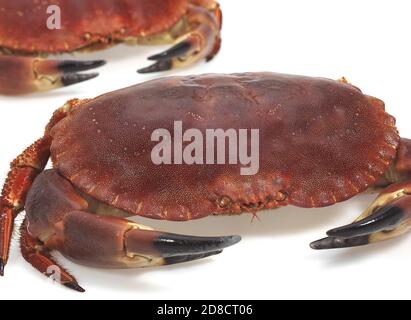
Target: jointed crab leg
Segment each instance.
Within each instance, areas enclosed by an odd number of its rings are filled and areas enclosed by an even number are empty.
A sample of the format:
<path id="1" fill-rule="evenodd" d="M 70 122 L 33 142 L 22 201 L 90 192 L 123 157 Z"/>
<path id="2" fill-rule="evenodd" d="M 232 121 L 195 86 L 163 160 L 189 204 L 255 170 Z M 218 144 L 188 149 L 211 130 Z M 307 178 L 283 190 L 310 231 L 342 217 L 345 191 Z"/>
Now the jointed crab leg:
<path id="1" fill-rule="evenodd" d="M 22 57 L 4 56 L 0 56 L 0 94 L 14 95 L 19 94 L 25 94 L 40 91 L 50 90 L 56 88 L 72 85 L 81 82 L 97 77 L 99 73 L 93 73 L 83 74 L 77 72 L 93 69 L 104 65 L 105 61 L 99 60 L 95 61 L 53 60 L 47 60 L 39 58 Z"/>
<path id="2" fill-rule="evenodd" d="M 44 137 L 25 150 L 11 165 L 11 169 L 2 192 L 0 200 L 0 275 L 4 274 L 4 267 L 7 262 L 11 236 L 13 231 L 14 220 L 18 213 L 23 210 L 26 195 L 38 173 L 42 171 L 46 164 L 49 156 L 49 149 L 50 139 Z"/>
<path id="3" fill-rule="evenodd" d="M 25 219 L 20 229 L 20 244 L 22 255 L 26 261 L 27 261 L 34 267 L 41 272 L 47 276 L 58 276 L 60 283 L 69 288 L 80 292 L 84 292 L 85 290 L 79 286 L 77 282 L 74 277 L 70 275 L 70 273 L 63 268 L 57 265 L 57 264 L 52 257 L 49 252 L 40 241 L 32 237 L 28 232 L 27 228 L 28 226 L 27 219 Z M 58 271 L 58 274 L 55 273 Z"/>
<path id="4" fill-rule="evenodd" d="M 159 54 L 153 55 L 147 59 L 155 61 L 154 65 L 138 70 L 139 73 L 149 73 L 169 70 L 175 68 L 187 66 L 203 59 L 210 60 L 217 54 L 220 49 L 221 42 L 220 33 L 222 21 L 221 19 L 222 15 L 218 3 L 212 2 L 213 7 L 207 8 L 195 5 L 190 5 L 187 16 L 188 22 L 190 29 L 189 33 L 178 38 L 175 46 L 168 50 Z"/>
<path id="5" fill-rule="evenodd" d="M 3 188 L 0 200 L 0 275 L 4 275 L 4 268 L 8 260 L 11 236 L 13 231 L 14 221 L 16 217 L 24 208 L 26 196 L 35 178 L 44 168 L 48 161 L 50 153 L 50 147 L 51 139 L 49 134 L 52 127 L 65 116 L 68 106 L 67 109 L 62 108 L 55 112 L 46 129 L 44 136 L 29 147 L 11 163 L 11 168 Z"/>

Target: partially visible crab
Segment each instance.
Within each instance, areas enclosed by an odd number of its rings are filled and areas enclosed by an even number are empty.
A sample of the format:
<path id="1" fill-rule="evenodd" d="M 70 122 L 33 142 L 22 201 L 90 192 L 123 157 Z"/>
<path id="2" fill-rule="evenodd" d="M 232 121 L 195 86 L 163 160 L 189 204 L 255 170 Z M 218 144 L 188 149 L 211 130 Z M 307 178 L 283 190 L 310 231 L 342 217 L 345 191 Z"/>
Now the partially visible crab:
<path id="1" fill-rule="evenodd" d="M 162 53 L 148 57 L 155 62 L 149 67 L 139 70 L 140 73 L 156 72 L 189 65 L 203 59 L 210 60 L 219 52 L 221 41 L 220 34 L 222 15 L 218 3 L 214 0 L 107 0 L 103 1 L 89 0 L 50 0 L 38 1 L 16 0 L 0 0 L 0 94 L 21 94 L 51 89 L 73 84 L 94 78 L 99 74 L 80 74 L 76 72 L 92 69 L 102 65 L 105 61 L 69 61 L 45 60 L 39 57 L 51 54 L 65 53 L 103 49 L 119 43 L 144 44 L 176 43 L 174 47 Z M 48 13 L 47 8 L 51 5 L 57 5 L 61 10 L 61 29 L 50 30 L 47 25 Z"/>
<path id="2" fill-rule="evenodd" d="M 308 208 L 328 206 L 348 199 L 370 188 L 384 188 L 370 208 L 352 224 L 328 232 L 329 237 L 312 243 L 314 249 L 340 248 L 363 245 L 396 237 L 411 229 L 411 140 L 400 139 L 392 116 L 385 112 L 383 101 L 364 94 L 357 88 L 343 81 L 268 73 L 230 74 L 164 78 L 117 91 L 89 100 L 73 100 L 57 110 L 46 129 L 44 136 L 25 151 L 12 163 L 0 203 L 0 273 L 6 265 L 14 219 L 21 210 L 26 209 L 26 217 L 21 229 L 21 248 L 24 258 L 41 272 L 50 277 L 49 267 L 55 265 L 50 252 L 56 249 L 67 257 L 81 263 L 99 267 L 129 268 L 160 265 L 188 261 L 219 253 L 222 249 L 239 241 L 239 236 L 207 238 L 162 233 L 123 218 L 138 215 L 156 219 L 182 221 L 201 218 L 209 215 L 236 214 L 291 205 Z M 196 164 L 156 165 L 151 158 L 151 152 L 157 143 L 151 140 L 151 134 L 160 128 L 173 132 L 173 121 L 182 121 L 185 128 L 194 128 L 202 132 L 210 128 L 228 130 L 245 128 L 258 129 L 260 138 L 259 171 L 254 175 L 240 176 L 240 164 Z M 61 281 L 65 286 L 82 291 L 75 278 L 62 269 Z M 53 169 L 43 171 L 51 154 Z"/>

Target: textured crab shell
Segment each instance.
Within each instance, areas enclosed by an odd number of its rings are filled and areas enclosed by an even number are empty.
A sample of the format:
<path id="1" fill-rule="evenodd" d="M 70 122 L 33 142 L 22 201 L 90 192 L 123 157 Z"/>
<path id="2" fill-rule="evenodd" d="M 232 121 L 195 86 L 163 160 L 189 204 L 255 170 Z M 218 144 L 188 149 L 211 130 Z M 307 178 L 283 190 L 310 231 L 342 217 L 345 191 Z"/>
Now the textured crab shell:
<path id="1" fill-rule="evenodd" d="M 0 0 L 0 47 L 18 51 L 53 53 L 73 51 L 89 46 L 98 42 L 123 40 L 129 37 L 147 36 L 160 33 L 169 29 L 182 18 L 187 9 L 188 0 L 107 0 L 102 1 L 86 0 Z M 51 14 L 46 11 L 50 5 L 58 5 L 61 10 L 61 30 L 50 30 L 46 24 Z"/>
<path id="2" fill-rule="evenodd" d="M 385 112 L 383 102 L 363 94 L 354 86 L 333 80 L 269 73 L 250 73 L 245 74 L 174 77 L 156 80 L 107 94 L 79 104 L 70 114 L 53 128 L 52 159 L 59 172 L 71 181 L 80 190 L 99 200 L 130 213 L 159 219 L 184 220 L 202 217 L 210 214 L 231 213 L 290 204 L 303 207 L 327 206 L 354 196 L 373 184 L 386 170 L 395 157 L 399 139 L 394 118 Z M 176 119 L 182 121 L 184 129 L 197 128 L 203 132 L 208 128 L 260 129 L 260 170 L 255 176 L 240 176 L 240 165 L 153 165 L 150 154 L 156 142 L 150 141 L 153 130 L 164 128 L 173 133 L 173 123 Z"/>

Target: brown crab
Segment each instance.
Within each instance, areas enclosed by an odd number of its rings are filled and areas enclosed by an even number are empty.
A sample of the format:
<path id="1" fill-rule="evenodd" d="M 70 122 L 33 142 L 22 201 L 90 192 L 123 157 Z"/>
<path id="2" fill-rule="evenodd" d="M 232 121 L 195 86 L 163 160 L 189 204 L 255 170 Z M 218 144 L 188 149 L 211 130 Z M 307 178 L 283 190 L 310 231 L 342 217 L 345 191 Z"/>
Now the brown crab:
<path id="1" fill-rule="evenodd" d="M 385 112 L 383 101 L 364 94 L 357 88 L 343 81 L 268 73 L 226 74 L 166 78 L 152 81 L 114 92 L 89 100 L 72 100 L 56 111 L 46 129 L 44 136 L 25 151 L 12 163 L 1 200 L 0 266 L 2 272 L 7 260 L 14 217 L 25 208 L 26 216 L 21 228 L 21 248 L 24 258 L 42 273 L 49 275 L 48 268 L 55 264 L 49 252 L 55 250 L 80 263 L 100 267 L 132 268 L 189 261 L 220 253 L 222 249 L 239 241 L 239 236 L 207 238 L 162 233 L 123 218 L 136 215 L 157 219 L 186 221 L 211 215 L 236 214 L 291 205 L 310 208 L 328 206 L 348 199 L 370 188 L 384 188 L 375 201 L 355 223 L 328 232 L 329 237 L 310 244 L 315 249 L 322 249 L 358 246 L 395 237 L 408 231 L 411 225 L 411 140 L 399 138 L 394 118 Z M 173 123 L 177 119 L 187 128 L 196 128 L 202 132 L 209 128 L 231 129 L 250 128 L 258 129 L 260 133 L 259 171 L 254 175 L 240 175 L 240 164 L 197 164 L 155 165 L 150 154 L 156 143 L 151 140 L 152 133 L 162 127 L 173 133 Z M 64 285 L 82 291 L 75 279 L 61 268 L 61 281 Z M 43 171 L 51 154 L 53 169 Z"/>
<path id="2" fill-rule="evenodd" d="M 222 15 L 218 3 L 214 0 L 108 0 L 104 1 L 86 0 L 50 0 L 38 1 L 16 0 L 0 0 L 0 94 L 21 94 L 67 86 L 96 77 L 98 73 L 84 74 L 77 73 L 104 65 L 104 61 L 69 61 L 47 60 L 37 57 L 26 57 L 81 51 L 89 51 L 106 48 L 119 43 L 144 44 L 176 43 L 174 47 L 162 53 L 148 57 L 155 62 L 149 67 L 139 70 L 140 73 L 156 72 L 189 65 L 203 59 L 210 60 L 219 52 L 221 42 L 220 31 L 222 23 Z M 51 5 L 60 7 L 61 17 L 61 29 L 50 30 L 47 22 L 50 17 L 48 9 Z"/>

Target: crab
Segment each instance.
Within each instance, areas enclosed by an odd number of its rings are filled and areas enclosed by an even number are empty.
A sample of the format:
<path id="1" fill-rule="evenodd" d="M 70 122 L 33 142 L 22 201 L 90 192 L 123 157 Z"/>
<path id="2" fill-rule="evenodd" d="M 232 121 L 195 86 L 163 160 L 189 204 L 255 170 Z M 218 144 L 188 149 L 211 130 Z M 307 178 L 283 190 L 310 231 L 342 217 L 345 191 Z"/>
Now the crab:
<path id="1" fill-rule="evenodd" d="M 214 74 L 157 79 L 88 100 L 71 100 L 55 112 L 46 128 L 44 135 L 13 161 L 1 197 L 0 270 L 2 274 L 7 260 L 14 219 L 25 208 L 26 214 L 21 229 L 21 251 L 24 258 L 45 275 L 50 276 L 49 267 L 57 265 L 52 256 L 53 249 L 79 263 L 96 267 L 127 268 L 155 266 L 190 261 L 220 253 L 223 249 L 240 241 L 240 235 L 203 237 L 165 233 L 126 219 L 135 215 L 155 219 L 185 221 L 212 215 L 249 213 L 291 205 L 308 208 L 325 207 L 348 199 L 368 189 L 380 192 L 373 204 L 352 224 L 328 231 L 328 237 L 311 243 L 313 249 L 343 248 L 364 245 L 396 237 L 408 231 L 411 225 L 411 140 L 399 138 L 394 118 L 387 113 L 381 100 L 364 94 L 346 81 L 271 73 L 246 73 L 227 75 Z M 253 128 L 260 131 L 259 171 L 253 175 L 240 175 L 240 164 L 154 164 L 150 151 L 156 146 L 150 135 L 161 127 L 171 132 L 175 120 L 182 122 L 186 128 L 194 128 L 202 132 L 208 128 L 232 129 Z M 61 283 L 70 288 L 83 291 L 73 276 L 61 267 Z M 45 170 L 50 156 L 53 168 Z"/>
<path id="2" fill-rule="evenodd" d="M 98 73 L 77 73 L 102 66 L 106 61 L 46 60 L 45 55 L 103 49 L 119 43 L 138 44 L 175 44 L 171 49 L 147 58 L 155 62 L 151 66 L 138 70 L 141 74 L 169 70 L 173 68 L 188 66 L 203 59 L 210 60 L 218 53 L 221 43 L 220 33 L 222 22 L 222 14 L 218 3 L 213 0 L 117 0 L 103 1 L 85 0 L 81 1 L 61 0 L 29 1 L 23 0 L 0 0 L 0 93 L 11 95 L 31 93 L 70 85 L 95 78 Z M 61 16 L 61 29 L 50 29 L 47 23 L 50 16 L 48 9 L 58 6 Z"/>

